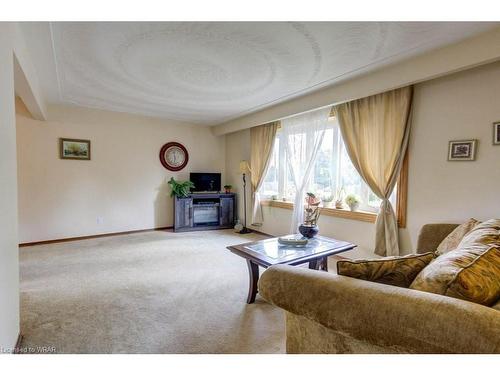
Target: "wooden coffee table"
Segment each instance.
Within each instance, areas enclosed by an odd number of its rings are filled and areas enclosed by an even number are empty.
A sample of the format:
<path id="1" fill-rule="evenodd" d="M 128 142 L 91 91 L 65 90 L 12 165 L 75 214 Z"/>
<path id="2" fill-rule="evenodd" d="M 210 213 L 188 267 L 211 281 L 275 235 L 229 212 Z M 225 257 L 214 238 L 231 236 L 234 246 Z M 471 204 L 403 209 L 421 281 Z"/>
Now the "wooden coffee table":
<path id="1" fill-rule="evenodd" d="M 328 256 L 337 254 L 354 249 L 357 246 L 351 243 L 321 236 L 317 236 L 308 241 L 307 245 L 303 246 L 293 246 L 283 245 L 278 243 L 278 238 L 273 238 L 226 247 L 232 252 L 246 259 L 249 273 L 249 288 L 247 300 L 249 304 L 254 302 L 257 292 L 257 285 L 259 277 L 259 266 L 266 268 L 276 264 L 298 265 L 308 263 L 310 269 L 328 271 L 327 260 Z M 290 235 L 284 237 L 291 238 L 301 238 L 301 235 Z"/>

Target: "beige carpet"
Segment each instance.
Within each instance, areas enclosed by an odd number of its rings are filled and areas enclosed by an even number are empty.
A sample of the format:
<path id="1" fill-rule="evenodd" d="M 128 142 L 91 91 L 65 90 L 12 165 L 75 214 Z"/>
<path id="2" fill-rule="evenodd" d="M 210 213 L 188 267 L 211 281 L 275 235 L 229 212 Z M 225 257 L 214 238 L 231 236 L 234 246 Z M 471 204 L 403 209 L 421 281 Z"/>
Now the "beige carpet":
<path id="1" fill-rule="evenodd" d="M 59 353 L 284 353 L 284 315 L 282 311 L 268 304 L 258 296 L 255 304 L 245 304 L 248 284 L 248 276 L 245 260 L 228 251 L 225 246 L 262 238 L 255 234 L 241 236 L 230 230 L 188 233 L 152 232 L 21 248 L 20 253 L 21 297 L 21 329 L 24 336 L 22 347 L 55 347 Z"/>

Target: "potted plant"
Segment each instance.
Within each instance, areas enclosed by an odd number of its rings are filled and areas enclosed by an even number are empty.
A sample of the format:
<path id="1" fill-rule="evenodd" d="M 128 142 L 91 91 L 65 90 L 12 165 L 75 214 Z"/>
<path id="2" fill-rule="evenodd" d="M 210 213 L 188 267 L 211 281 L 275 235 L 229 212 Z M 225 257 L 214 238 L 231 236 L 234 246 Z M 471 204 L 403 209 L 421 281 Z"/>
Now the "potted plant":
<path id="1" fill-rule="evenodd" d="M 190 189 L 195 187 L 195 185 L 190 181 L 177 181 L 172 177 L 168 182 L 171 188 L 171 197 L 177 196 L 178 197 L 186 197 L 190 194 Z"/>
<path id="2" fill-rule="evenodd" d="M 323 204 L 323 207 L 327 208 L 331 208 L 333 206 L 334 196 L 330 194 L 331 195 L 327 195 L 323 196 L 322 200 Z"/>
<path id="3" fill-rule="evenodd" d="M 304 223 L 299 226 L 298 230 L 304 237 L 308 238 L 312 238 L 317 235 L 319 231 L 319 227 L 317 226 L 317 222 L 319 218 L 320 214 L 320 209 L 319 205 L 321 201 L 312 193 L 307 193 L 306 201 L 307 205 L 305 209 L 305 214 Z"/>
<path id="4" fill-rule="evenodd" d="M 354 194 L 350 194 L 346 196 L 345 201 L 346 203 L 349 207 L 351 211 L 357 211 L 358 207 L 359 207 L 360 199 Z"/>
<path id="5" fill-rule="evenodd" d="M 345 194 L 345 191 L 343 187 L 342 187 L 338 189 L 337 190 L 335 196 L 335 208 L 338 209 L 343 209 L 344 207 L 343 202 Z"/>
<path id="6" fill-rule="evenodd" d="M 227 194 L 231 193 L 232 185 L 225 185 L 223 186 L 226 194 Z"/>

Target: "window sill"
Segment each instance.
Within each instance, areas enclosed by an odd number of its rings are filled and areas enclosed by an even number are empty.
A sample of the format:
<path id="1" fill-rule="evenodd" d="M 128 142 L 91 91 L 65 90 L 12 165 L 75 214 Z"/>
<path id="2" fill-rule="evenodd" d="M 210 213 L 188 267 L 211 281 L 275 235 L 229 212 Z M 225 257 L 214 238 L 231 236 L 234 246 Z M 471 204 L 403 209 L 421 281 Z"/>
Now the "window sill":
<path id="1" fill-rule="evenodd" d="M 330 208 L 322 207 L 321 211 L 321 215 L 336 217 L 373 223 L 375 223 L 377 215 L 376 213 L 363 211 L 351 211 L 346 209 L 342 209 Z M 279 208 L 293 210 L 293 203 L 275 200 L 263 200 L 261 202 L 262 206 L 276 207 Z"/>

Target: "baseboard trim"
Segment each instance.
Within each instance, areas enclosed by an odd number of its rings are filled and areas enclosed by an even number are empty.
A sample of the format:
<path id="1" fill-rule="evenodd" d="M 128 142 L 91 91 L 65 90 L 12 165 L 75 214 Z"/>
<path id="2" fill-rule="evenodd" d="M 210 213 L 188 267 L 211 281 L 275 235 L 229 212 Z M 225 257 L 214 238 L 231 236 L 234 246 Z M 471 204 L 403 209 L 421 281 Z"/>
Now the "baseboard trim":
<path id="1" fill-rule="evenodd" d="M 19 334 L 14 348 L 13 354 L 17 354 L 21 353 L 21 346 L 23 338 L 23 336 L 20 332 Z"/>
<path id="2" fill-rule="evenodd" d="M 118 232 L 114 232 L 101 234 L 73 237 L 40 241 L 21 243 L 20 242 L 19 247 L 33 246 L 38 245 L 50 244 L 57 243 L 74 241 L 90 239 L 115 236 L 130 234 L 136 233 L 147 232 L 165 230 L 173 229 L 173 226 L 163 227 L 146 229 Z"/>

